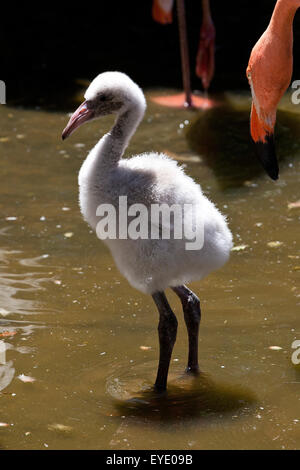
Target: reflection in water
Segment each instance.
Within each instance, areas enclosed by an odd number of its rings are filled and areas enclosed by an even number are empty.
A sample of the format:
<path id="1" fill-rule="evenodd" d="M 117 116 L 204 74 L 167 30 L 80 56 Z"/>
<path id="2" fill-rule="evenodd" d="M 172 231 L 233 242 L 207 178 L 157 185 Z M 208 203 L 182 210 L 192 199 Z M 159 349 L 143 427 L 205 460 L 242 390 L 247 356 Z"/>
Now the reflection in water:
<path id="1" fill-rule="evenodd" d="M 300 364 L 293 364 L 294 372 L 294 376 L 295 374 L 294 380 L 288 383 L 294 384 L 298 384 L 299 387 L 300 383 Z"/>
<path id="2" fill-rule="evenodd" d="M 22 273 L 11 272 L 10 261 L 14 264 L 18 258 L 19 264 L 28 267 L 45 267 L 38 262 L 45 257 L 42 256 L 28 259 L 21 257 L 22 252 L 9 250 L 0 247 L 0 316 L 5 317 L 11 313 L 16 314 L 31 314 L 40 311 L 40 307 L 36 301 L 25 299 L 20 293 L 36 292 L 38 290 L 42 290 L 46 289 L 42 285 L 45 281 L 49 281 L 49 277 L 45 278 L 41 277 L 41 273 L 37 271 L 35 272 L 30 272 L 26 271 Z"/>
<path id="3" fill-rule="evenodd" d="M 15 314 L 24 315 L 41 312 L 41 308 L 38 303 L 34 300 L 24 298 L 30 293 L 33 295 L 39 290 L 44 290 L 41 284 L 50 279 L 41 277 L 41 273 L 37 271 L 31 272 L 15 272 L 11 265 L 17 261 L 21 266 L 32 267 L 45 267 L 38 262 L 45 257 L 41 256 L 36 258 L 22 258 L 22 252 L 15 250 L 9 250 L 2 247 L 0 250 L 0 346 L 1 350 L 0 371 L 0 391 L 4 390 L 12 381 L 14 377 L 15 371 L 12 360 L 6 361 L 7 350 L 14 350 L 22 354 L 27 354 L 31 352 L 31 348 L 24 346 L 17 347 L 12 344 L 14 336 L 17 332 L 21 332 L 23 337 L 30 335 L 35 328 L 41 328 L 41 326 L 22 320 L 11 319 L 10 316 Z M 23 271 L 20 267 L 18 271 Z"/>
<path id="4" fill-rule="evenodd" d="M 201 417 L 208 417 L 223 412 L 223 413 L 240 410 L 256 403 L 256 398 L 253 393 L 241 387 L 223 384 L 217 384 L 207 375 L 203 373 L 195 377 L 187 375 L 177 384 L 171 384 L 166 394 L 158 394 L 149 388 L 143 391 L 138 395 L 125 401 L 115 399 L 115 406 L 119 411 L 121 415 L 133 417 L 142 417 L 151 421 L 162 420 L 165 422 L 192 418 L 197 420 Z"/>
<path id="5" fill-rule="evenodd" d="M 0 392 L 6 388 L 11 382 L 14 376 L 15 370 L 13 366 L 13 361 L 9 361 L 4 364 L 0 364 Z"/>
<path id="6" fill-rule="evenodd" d="M 190 146 L 193 151 L 200 153 L 206 164 L 212 169 L 221 189 L 239 186 L 265 172 L 255 154 L 255 149 L 250 139 L 249 128 L 249 117 L 250 109 L 236 109 L 228 104 L 222 106 L 213 108 L 202 113 L 199 117 L 189 128 L 187 132 L 187 138 Z M 279 160 L 279 165 L 286 158 L 295 155 L 299 150 L 300 117 L 296 114 L 289 111 L 283 111 L 279 110 L 277 115 L 276 136 L 277 153 Z"/>

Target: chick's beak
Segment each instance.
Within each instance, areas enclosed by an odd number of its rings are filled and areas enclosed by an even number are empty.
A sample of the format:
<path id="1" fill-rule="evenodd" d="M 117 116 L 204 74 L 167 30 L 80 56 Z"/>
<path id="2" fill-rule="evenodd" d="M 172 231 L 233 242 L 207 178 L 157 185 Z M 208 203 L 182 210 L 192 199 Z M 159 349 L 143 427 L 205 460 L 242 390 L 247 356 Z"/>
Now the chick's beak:
<path id="1" fill-rule="evenodd" d="M 84 101 L 73 114 L 70 119 L 67 125 L 63 131 L 62 134 L 62 138 L 63 140 L 67 138 L 69 136 L 80 126 L 84 123 L 92 119 L 94 116 L 93 110 L 89 109 L 87 106 L 87 101 Z"/>

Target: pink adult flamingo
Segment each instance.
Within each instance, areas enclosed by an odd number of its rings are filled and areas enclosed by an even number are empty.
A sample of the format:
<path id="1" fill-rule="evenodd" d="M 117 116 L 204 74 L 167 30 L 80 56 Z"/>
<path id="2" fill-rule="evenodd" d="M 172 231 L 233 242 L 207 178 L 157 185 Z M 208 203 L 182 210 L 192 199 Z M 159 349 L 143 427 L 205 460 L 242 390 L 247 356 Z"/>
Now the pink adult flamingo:
<path id="1" fill-rule="evenodd" d="M 190 80 L 190 68 L 185 13 L 184 0 L 177 0 L 177 13 L 179 29 L 181 57 L 183 83 L 184 93 L 168 96 L 162 96 L 151 98 L 156 102 L 163 105 L 175 107 L 202 107 L 206 108 L 212 106 L 212 101 L 202 97 L 192 94 Z M 207 91 L 214 73 L 214 56 L 215 28 L 211 16 L 209 0 L 202 0 L 203 14 L 203 18 L 200 33 L 200 38 L 196 61 L 196 74 L 201 79 L 204 90 Z M 174 0 L 153 0 L 152 15 L 154 20 L 162 24 L 172 23 L 172 12 Z"/>
<path id="2" fill-rule="evenodd" d="M 274 144 L 274 130 L 276 118 L 277 105 L 290 84 L 292 75 L 293 61 L 293 21 L 296 10 L 300 7 L 300 0 L 278 0 L 276 4 L 269 24 L 266 30 L 254 46 L 251 53 L 246 73 L 251 89 L 252 97 L 251 120 L 251 136 L 256 148 L 257 154 L 263 166 L 270 177 L 275 180 L 278 178 L 279 171 Z"/>

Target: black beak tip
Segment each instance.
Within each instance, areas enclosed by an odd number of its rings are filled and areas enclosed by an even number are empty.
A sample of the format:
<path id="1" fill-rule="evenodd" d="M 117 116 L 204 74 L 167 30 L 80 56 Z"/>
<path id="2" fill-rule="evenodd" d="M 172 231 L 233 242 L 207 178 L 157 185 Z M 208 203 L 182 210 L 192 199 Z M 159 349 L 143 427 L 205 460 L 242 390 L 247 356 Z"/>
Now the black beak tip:
<path id="1" fill-rule="evenodd" d="M 276 180 L 279 178 L 279 169 L 276 154 L 274 142 L 274 138 L 273 134 L 271 134 L 266 136 L 266 142 L 257 141 L 259 142 L 254 142 L 256 153 L 262 165 L 266 172 L 270 177 L 271 179 Z"/>

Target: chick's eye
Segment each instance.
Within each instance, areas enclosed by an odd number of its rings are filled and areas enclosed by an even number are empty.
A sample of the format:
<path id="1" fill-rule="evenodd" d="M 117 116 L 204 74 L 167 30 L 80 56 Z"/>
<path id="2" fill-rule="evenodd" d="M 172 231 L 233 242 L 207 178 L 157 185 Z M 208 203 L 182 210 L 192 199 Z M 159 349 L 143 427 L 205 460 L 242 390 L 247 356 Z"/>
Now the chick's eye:
<path id="1" fill-rule="evenodd" d="M 102 102 L 106 101 L 106 99 L 107 99 L 105 95 L 100 95 L 99 100 Z"/>

